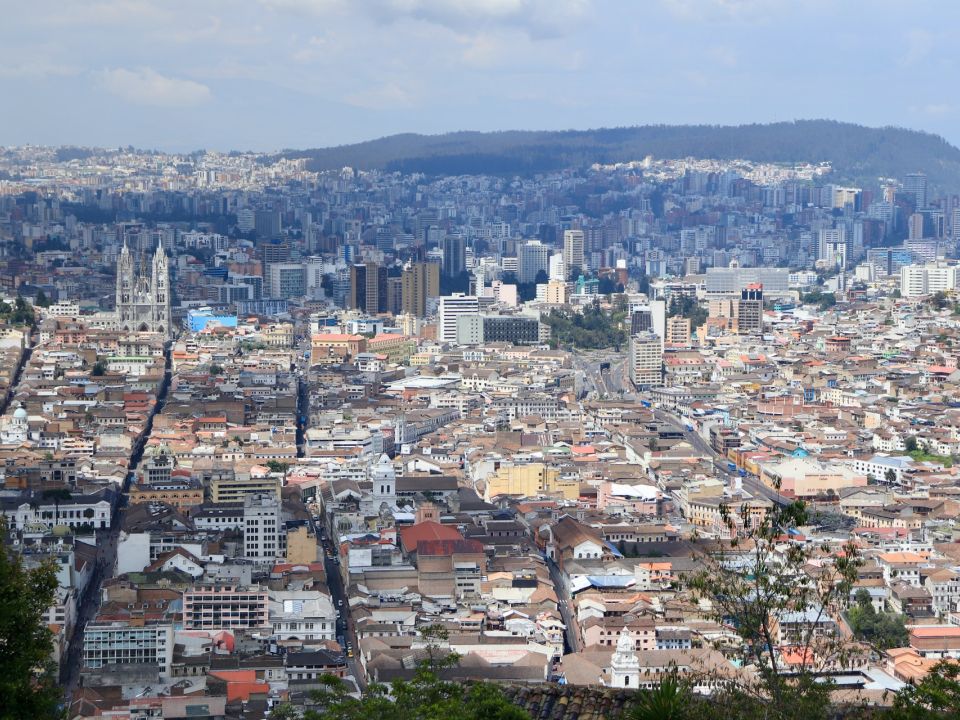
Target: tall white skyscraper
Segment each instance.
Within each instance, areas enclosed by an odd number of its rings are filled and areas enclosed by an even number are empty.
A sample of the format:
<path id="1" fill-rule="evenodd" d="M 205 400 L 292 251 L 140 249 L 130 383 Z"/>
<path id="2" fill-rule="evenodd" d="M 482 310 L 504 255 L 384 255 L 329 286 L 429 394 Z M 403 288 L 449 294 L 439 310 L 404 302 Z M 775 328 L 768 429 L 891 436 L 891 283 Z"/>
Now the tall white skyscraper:
<path id="1" fill-rule="evenodd" d="M 585 239 L 583 230 L 564 230 L 564 240 L 563 257 L 567 272 L 571 272 L 574 267 L 586 270 L 584 248 Z"/>
<path id="2" fill-rule="evenodd" d="M 479 313 L 479 297 L 460 294 L 456 294 L 439 298 L 438 315 L 437 340 L 444 342 L 457 342 L 457 321 L 460 316 Z"/>
<path id="3" fill-rule="evenodd" d="M 548 276 L 550 281 L 560 281 L 562 282 L 566 280 L 566 269 L 563 253 L 555 253 L 549 257 L 549 265 Z"/>
<path id="4" fill-rule="evenodd" d="M 539 241 L 535 240 L 522 244 L 518 251 L 518 269 L 517 278 L 520 283 L 534 283 L 539 272 L 547 272 L 548 266 L 549 248 Z"/>

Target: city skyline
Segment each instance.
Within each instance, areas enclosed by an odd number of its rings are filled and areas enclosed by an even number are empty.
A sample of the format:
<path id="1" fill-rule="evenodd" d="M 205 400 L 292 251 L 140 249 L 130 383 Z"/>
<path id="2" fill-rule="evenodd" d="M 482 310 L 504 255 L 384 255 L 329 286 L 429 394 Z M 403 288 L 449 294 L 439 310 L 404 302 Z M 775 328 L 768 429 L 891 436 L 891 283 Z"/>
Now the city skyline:
<path id="1" fill-rule="evenodd" d="M 569 129 L 651 124 L 733 124 L 826 117 L 873 126 L 894 125 L 933 132 L 960 143 L 960 110 L 951 102 L 942 82 L 960 59 L 942 31 L 960 11 L 947 3 L 925 2 L 909 7 L 885 2 L 869 15 L 823 2 L 797 4 L 760 0 L 666 0 L 639 5 L 599 0 L 462 2 L 427 0 L 348 3 L 337 0 L 265 0 L 227 6 L 221 2 L 162 3 L 145 0 L 107 0 L 89 5 L 52 3 L 41 11 L 6 2 L 1 71 L 11 109 L 0 121 L 0 144 L 144 146 L 164 150 L 265 150 L 332 146 L 405 132 L 433 134 L 460 130 Z"/>

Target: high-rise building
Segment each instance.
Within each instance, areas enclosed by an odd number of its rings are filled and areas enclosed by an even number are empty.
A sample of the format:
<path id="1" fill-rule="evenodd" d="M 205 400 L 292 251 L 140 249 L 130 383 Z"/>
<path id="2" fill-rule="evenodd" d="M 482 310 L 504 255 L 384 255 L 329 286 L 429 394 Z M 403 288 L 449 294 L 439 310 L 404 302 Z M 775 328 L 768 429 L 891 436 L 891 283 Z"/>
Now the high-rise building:
<path id="1" fill-rule="evenodd" d="M 909 239 L 904 241 L 903 245 L 915 262 L 925 262 L 929 263 L 937 260 L 939 252 L 939 244 L 937 240 L 933 238 L 914 240 Z"/>
<path id="2" fill-rule="evenodd" d="M 386 290 L 387 294 L 386 311 L 394 315 L 403 313 L 402 292 L 402 277 L 392 277 L 388 275 Z"/>
<path id="3" fill-rule="evenodd" d="M 447 235 L 442 241 L 443 259 L 443 272 L 446 277 L 456 277 L 466 270 L 466 246 L 465 239 L 460 236 L 451 236 Z"/>
<path id="4" fill-rule="evenodd" d="M 313 256 L 306 259 L 304 263 L 305 275 L 305 286 L 307 294 L 313 297 L 323 297 L 323 286 L 324 272 L 326 265 L 322 257 Z"/>
<path id="5" fill-rule="evenodd" d="M 269 297 L 277 299 L 286 299 L 303 297 L 306 293 L 306 273 L 304 265 L 297 263 L 285 262 L 281 263 L 273 263 L 268 266 L 268 275 Z"/>
<path id="6" fill-rule="evenodd" d="M 629 350 L 629 369 L 631 381 L 639 388 L 657 387 L 663 385 L 663 355 L 662 338 L 651 332 L 642 332 L 631 336 Z"/>
<path id="7" fill-rule="evenodd" d="M 250 208 L 243 208 L 237 211 L 237 228 L 242 232 L 249 232 L 255 229 L 255 212 Z"/>
<path id="8" fill-rule="evenodd" d="M 444 296 L 439 299 L 438 314 L 437 339 L 444 342 L 457 342 L 458 318 L 463 315 L 479 314 L 479 297 L 459 294 Z"/>
<path id="9" fill-rule="evenodd" d="M 903 184 L 903 193 L 913 201 L 915 209 L 925 208 L 927 205 L 927 176 L 923 173 L 912 173 L 905 176 Z"/>
<path id="10" fill-rule="evenodd" d="M 844 228 L 827 228 L 819 230 L 818 260 L 824 261 L 831 267 L 846 267 L 848 252 L 846 234 Z"/>
<path id="11" fill-rule="evenodd" d="M 630 329 L 631 335 L 652 330 L 652 314 L 650 308 L 637 308 L 630 314 L 631 327 Z"/>
<path id="12" fill-rule="evenodd" d="M 263 494 L 247 495 L 244 499 L 243 517 L 244 521 L 243 533 L 244 551 L 244 558 L 251 561 L 271 564 L 285 555 L 286 549 L 280 502 L 274 494 Z"/>
<path id="13" fill-rule="evenodd" d="M 538 273 L 547 273 L 549 258 L 549 247 L 534 239 L 521 245 L 518 252 L 518 270 L 517 277 L 519 283 L 531 283 L 536 281 Z"/>
<path id="14" fill-rule="evenodd" d="M 913 240 L 923 239 L 924 235 L 924 215 L 918 212 L 910 215 L 908 222 L 908 239 Z"/>
<path id="15" fill-rule="evenodd" d="M 290 246 L 288 242 L 275 239 L 258 244 L 264 263 L 289 262 L 291 257 Z"/>
<path id="16" fill-rule="evenodd" d="M 662 344 L 666 341 L 667 304 L 665 300 L 653 300 L 649 303 L 651 314 L 651 331 L 660 338 Z"/>
<path id="17" fill-rule="evenodd" d="M 549 281 L 556 281 L 565 282 L 567 279 L 567 275 L 564 261 L 564 257 L 562 253 L 554 253 L 549 257 L 548 264 L 548 277 Z"/>
<path id="18" fill-rule="evenodd" d="M 401 277 L 401 302 L 402 312 L 423 318 L 426 314 L 428 298 L 438 297 L 440 293 L 439 283 L 440 267 L 438 263 L 430 262 L 420 262 L 416 263 L 408 263 L 403 269 Z"/>
<path id="19" fill-rule="evenodd" d="M 586 270 L 584 248 L 584 232 L 581 230 L 564 230 L 564 236 L 563 259 L 566 272 L 572 272 L 573 268 L 578 268 L 582 271 Z"/>
<path id="20" fill-rule="evenodd" d="M 273 238 L 279 236 L 281 232 L 281 216 L 278 211 L 268 210 L 260 210 L 255 212 L 254 229 L 258 237 L 263 238 Z"/>
<path id="21" fill-rule="evenodd" d="M 689 318 L 675 316 L 667 319 L 666 326 L 666 331 L 665 344 L 669 346 L 678 347 L 686 347 L 690 346 L 691 332 L 691 322 Z"/>
<path id="22" fill-rule="evenodd" d="M 738 332 L 742 334 L 761 334 L 763 327 L 763 284 L 752 284 L 742 290 L 737 310 L 737 322 Z"/>
<path id="23" fill-rule="evenodd" d="M 375 314 L 387 311 L 388 296 L 387 289 L 387 269 L 374 261 L 361 264 L 353 264 L 350 269 L 350 291 L 347 306 L 353 309 L 358 309 L 369 314 Z"/>

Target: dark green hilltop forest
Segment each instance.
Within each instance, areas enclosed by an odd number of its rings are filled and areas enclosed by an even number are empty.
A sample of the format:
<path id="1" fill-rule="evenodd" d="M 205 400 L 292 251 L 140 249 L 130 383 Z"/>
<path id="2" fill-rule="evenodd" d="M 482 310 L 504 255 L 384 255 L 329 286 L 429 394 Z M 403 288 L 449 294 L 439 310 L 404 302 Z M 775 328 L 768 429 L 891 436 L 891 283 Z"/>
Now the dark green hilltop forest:
<path id="1" fill-rule="evenodd" d="M 748 160 L 783 163 L 831 161 L 835 170 L 832 179 L 873 180 L 882 176 L 898 176 L 923 169 L 933 185 L 951 189 L 960 188 L 960 150 L 937 135 L 894 127 L 874 128 L 828 120 L 804 120 L 792 122 L 730 126 L 704 125 L 655 125 L 589 130 L 545 131 L 457 132 L 439 135 L 400 134 L 356 144 L 319 149 L 283 151 L 282 157 L 309 158 L 313 170 L 335 169 L 347 166 L 363 169 L 383 169 L 439 175 L 474 174 L 527 175 L 564 168 L 643 159 L 647 154 L 659 158 L 687 157 Z"/>

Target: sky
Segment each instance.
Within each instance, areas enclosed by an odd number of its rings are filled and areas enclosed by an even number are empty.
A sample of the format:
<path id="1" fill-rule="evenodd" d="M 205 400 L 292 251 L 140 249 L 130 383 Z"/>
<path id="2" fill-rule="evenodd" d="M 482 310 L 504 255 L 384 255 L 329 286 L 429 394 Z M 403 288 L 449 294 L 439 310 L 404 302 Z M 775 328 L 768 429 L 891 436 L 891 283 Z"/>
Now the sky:
<path id="1" fill-rule="evenodd" d="M 950 0 L 459 0 L 0 0 L 0 144 L 125 146 L 180 151 L 200 149 L 270 150 L 341 145 L 401 132 L 440 133 L 459 130 L 574 129 L 650 124 L 733 124 L 828 117 L 873 126 L 896 125 L 935 133 L 960 146 L 960 97 L 952 86 L 960 65 L 960 46 L 955 39 L 960 3 Z"/>

